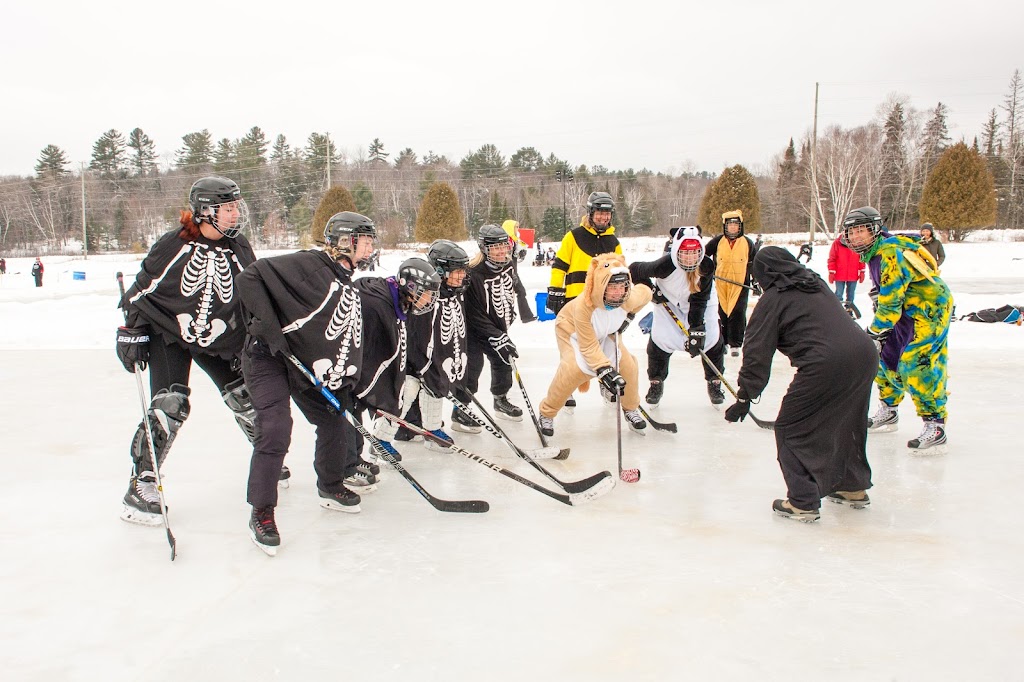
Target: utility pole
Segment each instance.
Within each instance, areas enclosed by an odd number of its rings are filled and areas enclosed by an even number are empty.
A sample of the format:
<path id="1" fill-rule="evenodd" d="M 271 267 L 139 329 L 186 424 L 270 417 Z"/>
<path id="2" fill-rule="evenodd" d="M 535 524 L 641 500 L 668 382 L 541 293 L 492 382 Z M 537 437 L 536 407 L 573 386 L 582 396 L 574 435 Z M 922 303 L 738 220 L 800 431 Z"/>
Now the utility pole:
<path id="1" fill-rule="evenodd" d="M 85 169 L 84 161 L 80 163 L 82 211 L 82 223 L 83 245 L 83 259 L 87 259 L 88 255 L 87 236 L 86 207 Z"/>
<path id="2" fill-rule="evenodd" d="M 329 190 L 331 187 L 331 158 L 330 145 L 329 132 L 325 134 L 326 146 L 327 168 L 327 189 Z"/>
<path id="3" fill-rule="evenodd" d="M 571 181 L 575 178 L 571 169 L 566 168 L 564 171 L 561 169 L 556 169 L 555 174 L 556 180 L 562 185 L 563 203 L 562 220 L 563 218 L 563 233 L 568 232 L 566 211 L 567 213 L 566 200 L 566 183 Z"/>
<path id="4" fill-rule="evenodd" d="M 811 153 L 811 187 L 812 199 L 809 229 L 809 240 L 813 245 L 815 234 L 816 221 L 817 219 L 816 212 L 818 208 L 820 200 L 818 193 L 818 186 L 816 176 L 816 143 L 818 111 L 819 82 L 815 83 L 815 97 L 813 127 Z"/>

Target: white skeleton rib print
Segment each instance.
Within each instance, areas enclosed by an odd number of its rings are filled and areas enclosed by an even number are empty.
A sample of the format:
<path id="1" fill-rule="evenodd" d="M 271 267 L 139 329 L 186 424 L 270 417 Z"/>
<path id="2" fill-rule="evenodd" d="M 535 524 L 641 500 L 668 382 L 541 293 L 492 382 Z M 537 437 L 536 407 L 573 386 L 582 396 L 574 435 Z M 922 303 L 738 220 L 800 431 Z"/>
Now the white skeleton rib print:
<path id="1" fill-rule="evenodd" d="M 202 347 L 208 347 L 228 329 L 225 320 L 211 316 L 215 295 L 222 304 L 230 303 L 234 293 L 234 279 L 231 260 L 239 272 L 242 268 L 231 250 L 190 241 L 189 246 L 194 248 L 181 276 L 180 292 L 184 298 L 191 298 L 199 293 L 199 304 L 195 315 L 184 313 L 177 315 L 181 338 L 188 343 L 196 343 Z"/>
<path id="2" fill-rule="evenodd" d="M 324 333 L 325 338 L 333 341 L 339 339 L 338 352 L 333 362 L 326 358 L 315 361 L 312 368 L 315 375 L 323 380 L 330 389 L 335 390 L 341 386 L 345 377 L 354 375 L 359 368 L 348 362 L 352 348 L 360 348 L 362 340 L 362 315 L 360 298 L 355 289 L 348 286 L 340 287 L 341 291 L 339 299 Z"/>
<path id="3" fill-rule="evenodd" d="M 488 309 L 492 308 L 499 317 L 505 322 L 506 328 L 510 327 L 515 318 L 515 311 L 516 293 L 511 269 L 507 269 L 493 278 L 486 280 L 484 284 Z"/>
<path id="4" fill-rule="evenodd" d="M 442 367 L 451 383 L 460 382 L 465 376 L 467 357 L 464 346 L 464 341 L 466 337 L 466 325 L 461 302 L 453 297 L 439 301 L 440 321 L 439 328 L 441 345 L 442 349 L 451 348 L 451 356 L 444 359 Z"/>

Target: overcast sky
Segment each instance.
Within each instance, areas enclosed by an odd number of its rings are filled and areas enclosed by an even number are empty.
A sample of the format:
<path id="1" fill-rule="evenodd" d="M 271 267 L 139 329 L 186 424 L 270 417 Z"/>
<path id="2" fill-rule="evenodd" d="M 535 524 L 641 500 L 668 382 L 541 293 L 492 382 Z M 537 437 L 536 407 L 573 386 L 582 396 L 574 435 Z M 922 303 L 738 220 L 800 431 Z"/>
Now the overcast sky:
<path id="1" fill-rule="evenodd" d="M 185 133 L 208 128 L 215 139 L 240 137 L 257 124 L 271 140 L 282 132 L 298 148 L 312 131 L 329 132 L 336 145 L 353 157 L 376 136 L 393 155 L 409 146 L 422 158 L 430 150 L 456 161 L 482 144 L 493 143 L 506 157 L 526 145 L 577 164 L 674 172 L 687 166 L 716 172 L 731 164 L 764 167 L 788 142 L 809 132 L 813 117 L 815 81 L 820 82 L 819 126 L 865 124 L 890 92 L 905 94 L 914 108 L 930 109 L 940 100 L 950 107 L 950 136 L 970 142 L 980 131 L 989 111 L 1001 104 L 1014 69 L 1024 67 L 1024 3 L 1014 0 L 825 3 L 791 0 L 688 3 L 676 1 L 580 2 L 563 0 L 502 2 L 201 2 L 178 0 L 153 3 L 109 0 L 77 4 L 41 0 L 5 4 L 1 10 L 0 174 L 30 174 L 43 146 L 61 146 L 75 166 L 90 159 L 92 143 L 110 127 L 126 133 L 139 126 L 155 141 L 163 162 L 170 162 Z"/>

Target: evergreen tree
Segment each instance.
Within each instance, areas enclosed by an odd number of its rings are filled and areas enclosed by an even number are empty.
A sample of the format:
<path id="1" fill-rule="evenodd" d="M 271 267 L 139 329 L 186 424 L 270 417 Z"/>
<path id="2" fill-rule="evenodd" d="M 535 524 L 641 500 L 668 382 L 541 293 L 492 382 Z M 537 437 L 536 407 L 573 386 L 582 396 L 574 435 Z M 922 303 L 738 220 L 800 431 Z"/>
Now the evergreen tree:
<path id="1" fill-rule="evenodd" d="M 182 137 L 183 147 L 177 151 L 177 168 L 200 171 L 211 162 L 213 153 L 213 140 L 209 131 L 205 129 L 201 131 L 189 133 Z"/>
<path id="2" fill-rule="evenodd" d="M 777 208 L 775 224 L 784 231 L 791 231 L 803 226 L 805 221 L 802 210 L 803 198 L 806 194 L 806 186 L 803 181 L 804 175 L 796 153 L 794 141 L 791 137 L 779 166 L 775 191 Z"/>
<path id="3" fill-rule="evenodd" d="M 395 160 L 394 167 L 400 169 L 409 169 L 417 167 L 417 156 L 412 149 L 407 147 L 401 151 Z"/>
<path id="4" fill-rule="evenodd" d="M 925 164 L 925 178 L 930 173 L 938 159 L 947 148 L 950 141 L 947 122 L 948 108 L 939 101 L 924 129 L 923 147 Z"/>
<path id="5" fill-rule="evenodd" d="M 213 155 L 213 170 L 217 173 L 223 175 L 229 175 L 238 169 L 237 156 L 237 143 L 232 141 L 227 138 L 222 138 L 218 143 Z"/>
<path id="6" fill-rule="evenodd" d="M 254 126 L 237 144 L 236 150 L 238 165 L 241 169 L 254 169 L 265 165 L 267 161 L 266 156 L 268 144 L 265 134 L 258 126 Z"/>
<path id="7" fill-rule="evenodd" d="M 498 178 L 504 174 L 506 167 L 505 161 L 495 145 L 489 144 L 484 144 L 477 151 L 469 154 L 460 161 L 463 178 L 467 180 L 480 177 L 487 178 Z"/>
<path id="8" fill-rule="evenodd" d="M 125 141 L 122 135 L 115 129 L 111 129 L 102 134 L 93 146 L 92 157 L 90 164 L 90 169 L 99 171 L 102 176 L 109 178 L 122 176 L 125 170 L 127 153 Z"/>
<path id="9" fill-rule="evenodd" d="M 884 124 L 884 138 L 881 151 L 880 200 L 878 209 L 886 225 L 893 224 L 897 217 L 903 194 L 903 172 L 906 165 L 904 146 L 906 119 L 902 104 L 895 103 Z"/>
<path id="10" fill-rule="evenodd" d="M 374 216 L 374 197 L 371 188 L 362 182 L 358 182 L 353 187 L 352 194 L 357 212 L 372 219 Z"/>
<path id="11" fill-rule="evenodd" d="M 138 127 L 130 132 L 127 145 L 132 151 L 131 166 L 134 174 L 138 176 L 144 176 L 156 169 L 156 156 L 155 143 Z"/>
<path id="12" fill-rule="evenodd" d="M 335 185 L 326 191 L 320 201 L 313 216 L 309 232 L 309 236 L 314 243 L 323 242 L 323 232 L 331 216 L 343 211 L 357 211 L 352 195 L 346 188 L 340 185 Z"/>
<path id="13" fill-rule="evenodd" d="M 67 168 L 68 162 L 66 154 L 64 151 L 55 145 L 49 144 L 41 150 L 40 156 L 34 168 L 39 179 L 50 180 L 57 180 L 70 174 L 70 172 Z"/>
<path id="14" fill-rule="evenodd" d="M 376 164 L 386 164 L 389 153 L 385 152 L 384 145 L 378 138 L 374 138 L 374 139 L 369 146 L 369 162 Z"/>
<path id="15" fill-rule="evenodd" d="M 539 229 L 539 236 L 546 241 L 560 241 L 566 232 L 563 228 L 562 211 L 561 206 L 550 206 L 545 209 L 543 215 L 541 225 Z"/>
<path id="16" fill-rule="evenodd" d="M 270 163 L 281 163 L 292 159 L 292 153 L 291 148 L 286 139 L 285 135 L 280 134 L 276 137 L 271 152 Z"/>
<path id="17" fill-rule="evenodd" d="M 762 232 L 760 200 L 755 179 L 745 167 L 738 165 L 724 169 L 718 178 L 707 187 L 698 213 L 698 223 L 703 226 L 705 235 L 715 235 L 722 230 L 722 213 L 734 210 L 741 210 L 744 218 L 744 231 L 749 234 Z"/>
<path id="18" fill-rule="evenodd" d="M 463 241 L 469 238 L 462 209 L 455 191 L 447 182 L 437 182 L 429 188 L 418 209 L 415 228 L 415 238 L 418 242 L 430 243 L 437 239 L 449 239 L 455 241 Z"/>
<path id="19" fill-rule="evenodd" d="M 308 170 L 310 184 L 319 187 L 326 180 L 326 171 L 328 162 L 335 165 L 339 160 L 334 142 L 329 140 L 327 134 L 313 133 L 309 136 L 304 152 L 306 166 Z"/>
<path id="20" fill-rule="evenodd" d="M 948 230 L 952 241 L 961 241 L 974 229 L 994 225 L 997 217 L 997 210 L 993 176 L 988 169 L 984 157 L 961 142 L 948 149 L 938 161 L 924 188 L 919 208 L 921 220 L 932 223 L 936 229 Z"/>
<path id="21" fill-rule="evenodd" d="M 509 160 L 509 168 L 515 170 L 525 172 L 532 172 L 540 170 L 544 163 L 544 158 L 535 147 L 523 147 L 516 151 Z"/>

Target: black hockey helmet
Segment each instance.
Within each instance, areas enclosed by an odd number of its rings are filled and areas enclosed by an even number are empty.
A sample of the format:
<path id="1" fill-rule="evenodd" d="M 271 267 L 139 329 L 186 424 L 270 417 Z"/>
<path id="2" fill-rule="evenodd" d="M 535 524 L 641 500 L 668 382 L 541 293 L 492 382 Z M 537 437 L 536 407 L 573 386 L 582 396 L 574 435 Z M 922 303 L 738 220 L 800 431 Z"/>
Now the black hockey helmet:
<path id="1" fill-rule="evenodd" d="M 603 211 L 614 212 L 614 202 L 610 194 L 600 191 L 595 191 L 590 194 L 587 200 L 588 218 L 590 225 L 599 231 L 599 233 L 607 229 L 611 224 L 610 219 L 607 226 L 598 227 L 594 222 L 594 213 L 598 211 Z"/>
<path id="2" fill-rule="evenodd" d="M 324 237 L 327 244 L 349 258 L 353 266 L 362 268 L 367 266 L 378 248 L 377 232 L 374 222 L 366 216 L 350 211 L 345 211 L 334 214 L 329 219 L 324 229 Z M 373 242 L 373 249 L 369 255 L 356 262 L 353 259 L 356 249 L 357 239 L 364 236 L 372 238 Z"/>
<path id="3" fill-rule="evenodd" d="M 857 253 L 864 253 L 870 249 L 882 231 L 882 218 L 878 211 L 872 207 L 866 206 L 852 210 L 848 213 L 843 222 L 842 231 L 840 235 L 841 243 Z M 855 247 L 849 240 L 850 232 L 855 227 L 867 227 L 872 236 L 872 240 Z"/>
<path id="4" fill-rule="evenodd" d="M 744 223 L 742 211 L 738 209 L 736 210 L 728 211 L 722 214 L 723 235 L 732 238 L 737 238 L 744 234 Z M 738 225 L 738 232 L 734 235 L 728 235 L 728 227 L 731 225 Z"/>
<path id="5" fill-rule="evenodd" d="M 195 225 L 206 221 L 227 238 L 234 238 L 249 225 L 249 215 L 247 206 L 242 198 L 238 184 L 229 179 L 219 176 L 209 176 L 198 179 L 191 187 L 189 193 L 189 204 Z M 231 212 L 230 218 L 226 215 L 220 217 L 220 207 L 226 204 L 234 204 L 237 210 Z"/>
<path id="6" fill-rule="evenodd" d="M 494 224 L 485 224 L 479 229 L 477 243 L 480 251 L 490 263 L 497 265 L 503 265 L 512 261 L 513 243 L 512 239 L 504 229 Z M 497 246 L 506 246 L 504 259 L 499 260 L 496 256 L 492 256 L 492 249 Z"/>
<path id="7" fill-rule="evenodd" d="M 632 284 L 628 269 L 624 268 L 617 268 L 618 271 L 613 273 L 610 277 L 603 293 L 603 301 L 606 309 L 615 309 L 621 307 L 629 296 Z M 609 288 L 616 284 L 623 284 L 625 285 L 621 293 L 612 297 L 609 295 Z"/>
<path id="8" fill-rule="evenodd" d="M 459 286 L 450 286 L 447 282 L 447 278 L 455 271 L 468 269 L 469 257 L 465 250 L 453 241 L 442 239 L 433 241 L 428 250 L 427 257 L 430 263 L 434 266 L 442 280 L 443 286 L 454 291 L 462 291 L 466 289 L 469 283 L 468 273 Z"/>
<path id="9" fill-rule="evenodd" d="M 431 311 L 435 306 L 442 280 L 435 267 L 425 260 L 419 257 L 412 257 L 403 262 L 399 268 L 396 280 L 399 286 L 401 308 L 407 314 L 421 315 Z M 431 293 L 429 301 L 421 302 L 426 293 Z"/>

